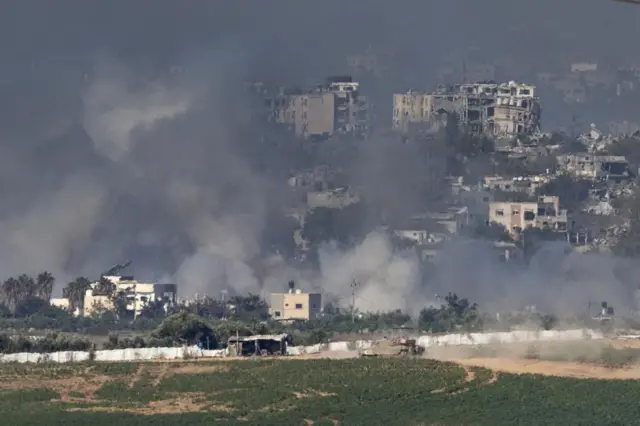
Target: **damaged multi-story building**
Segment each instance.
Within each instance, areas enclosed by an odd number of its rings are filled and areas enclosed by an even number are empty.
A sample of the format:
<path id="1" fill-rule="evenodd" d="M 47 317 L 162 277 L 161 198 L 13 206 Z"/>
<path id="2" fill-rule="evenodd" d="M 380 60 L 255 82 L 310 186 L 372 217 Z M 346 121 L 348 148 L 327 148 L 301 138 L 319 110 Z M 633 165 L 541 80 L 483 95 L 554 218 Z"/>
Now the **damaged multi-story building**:
<path id="1" fill-rule="evenodd" d="M 539 188 L 541 188 L 552 180 L 550 176 L 525 176 L 506 178 L 499 176 L 485 176 L 484 179 L 483 188 L 487 190 L 500 191 L 511 193 L 523 193 L 527 195 L 532 196 L 536 194 Z"/>
<path id="2" fill-rule="evenodd" d="M 623 96 L 628 94 L 637 92 L 640 87 L 640 67 L 634 66 L 628 67 L 622 67 L 617 70 L 616 79 L 616 96 Z"/>
<path id="3" fill-rule="evenodd" d="M 366 97 L 360 93 L 359 82 L 354 82 L 351 76 L 328 77 L 324 83 L 308 90 L 298 89 L 280 89 L 278 95 L 267 97 L 266 102 L 269 113 L 270 119 L 293 130 L 296 136 L 307 139 L 326 139 L 338 134 L 353 134 L 359 136 L 366 136 L 369 129 L 369 106 Z"/>
<path id="4" fill-rule="evenodd" d="M 605 180 L 620 181 L 632 179 L 634 175 L 625 156 L 596 155 L 585 153 L 576 153 L 556 156 L 559 171 L 579 178 L 597 180 L 603 179 Z"/>
<path id="5" fill-rule="evenodd" d="M 540 128 L 541 111 L 539 98 L 535 96 L 535 86 L 512 81 L 501 84 L 491 82 L 471 83 L 445 87 L 441 85 L 436 92 L 429 93 L 410 91 L 406 93 L 394 95 L 393 128 L 398 131 L 406 133 L 412 125 L 423 125 L 439 121 L 450 113 L 457 113 L 460 125 L 470 132 L 498 138 L 510 138 L 535 134 Z"/>
<path id="6" fill-rule="evenodd" d="M 502 225 L 512 236 L 517 237 L 524 229 L 531 228 L 549 229 L 554 231 L 567 232 L 567 210 L 561 210 L 559 197 L 555 196 L 540 196 L 536 202 L 491 202 L 489 205 L 489 222 L 496 223 Z"/>

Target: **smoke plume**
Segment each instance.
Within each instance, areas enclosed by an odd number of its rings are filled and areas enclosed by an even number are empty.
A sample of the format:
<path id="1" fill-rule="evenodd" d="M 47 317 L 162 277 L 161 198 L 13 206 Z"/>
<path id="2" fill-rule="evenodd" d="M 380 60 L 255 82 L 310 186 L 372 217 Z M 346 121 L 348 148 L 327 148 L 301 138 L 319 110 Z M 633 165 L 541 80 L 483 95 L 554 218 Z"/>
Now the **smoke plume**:
<path id="1" fill-rule="evenodd" d="M 580 6 L 556 0 L 522 3 L 503 0 L 440 2 L 406 1 L 399 7 L 373 0 L 364 8 L 354 3 L 299 2 L 282 6 L 258 2 L 250 7 L 206 1 L 190 8 L 159 0 L 153 7 L 85 1 L 35 7 L 24 2 L 9 2 L 0 19 L 5 60 L 0 71 L 0 122 L 2 130 L 0 145 L 0 266 L 5 276 L 49 270 L 57 276 L 58 293 L 65 281 L 81 274 L 93 278 L 113 264 L 130 258 L 139 279 L 177 280 L 183 297 L 198 293 L 217 294 L 222 288 L 242 292 L 281 289 L 290 278 L 339 298 L 343 305 L 350 304 L 352 280 L 356 279 L 356 308 L 366 310 L 401 308 L 414 312 L 429 302 L 433 294 L 453 291 L 496 310 L 535 303 L 557 311 L 580 309 L 589 298 L 630 305 L 630 280 L 620 276 L 620 264 L 632 277 L 637 269 L 607 255 L 566 254 L 556 246 L 545 247 L 528 267 L 520 270 L 499 262 L 483 242 L 448 242 L 436 265 L 422 272 L 415 252 L 394 253 L 387 238 L 375 232 L 347 250 L 330 244 L 320 248 L 320 271 L 308 271 L 283 264 L 259 275 L 254 261 L 266 255 L 259 236 L 268 227 L 267 204 L 286 198 L 283 176 L 261 170 L 255 164 L 269 157 L 269 169 L 284 173 L 298 157 L 272 154 L 268 144 L 260 144 L 263 128 L 247 128 L 249 105 L 243 91 L 246 80 L 268 80 L 285 85 L 315 83 L 330 73 L 348 74 L 346 55 L 364 52 L 369 46 L 390 48 L 393 59 L 380 78 L 356 74 L 364 93 L 376 95 L 380 124 L 390 125 L 392 92 L 432 88 L 440 81 L 440 68 L 445 62 L 459 68 L 468 58 L 469 39 L 477 40 L 479 62 L 498 65 L 495 77 L 536 82 L 538 72 L 565 73 L 569 56 L 626 66 L 640 31 L 635 9 L 603 0 L 585 0 Z M 383 135 L 341 164 L 365 196 L 378 204 L 366 217 L 378 217 L 378 207 L 389 206 L 390 214 L 409 215 L 417 209 L 434 208 L 430 199 L 440 194 L 444 159 L 412 147 L 402 149 Z M 500 15 L 509 26 L 478 26 L 478 22 L 492 22 Z M 547 112 L 555 108 L 571 119 L 572 108 L 544 104 Z M 608 103 L 597 103 L 596 115 L 609 111 Z M 606 35 L 592 30 L 608 22 Z M 292 142 L 290 152 L 304 151 Z M 563 115 L 547 113 L 554 120 Z"/>
<path id="2" fill-rule="evenodd" d="M 346 307 L 352 305 L 351 290 L 355 293 L 355 307 L 361 311 L 386 311 L 398 309 L 415 314 L 426 305 L 427 299 L 423 290 L 418 257 L 414 251 L 394 253 L 390 242 L 384 234 L 373 232 L 366 237 L 362 243 L 347 251 L 339 250 L 335 244 L 326 244 L 319 251 L 320 269 L 319 287 L 328 295 L 337 296 L 341 306 Z"/>

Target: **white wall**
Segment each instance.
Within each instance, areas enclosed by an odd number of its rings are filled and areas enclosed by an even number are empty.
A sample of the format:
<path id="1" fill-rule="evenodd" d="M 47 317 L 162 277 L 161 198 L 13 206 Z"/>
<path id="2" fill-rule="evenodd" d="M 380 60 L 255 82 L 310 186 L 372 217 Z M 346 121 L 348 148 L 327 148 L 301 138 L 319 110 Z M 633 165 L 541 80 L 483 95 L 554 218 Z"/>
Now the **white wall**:
<path id="1" fill-rule="evenodd" d="M 540 341 L 570 341 L 604 339 L 602 332 L 585 329 L 575 329 L 562 331 L 551 330 L 547 331 L 519 331 L 505 332 L 432 335 L 424 335 L 417 338 L 417 345 L 426 348 L 438 346 L 483 345 L 495 343 L 533 342 Z M 287 348 L 287 354 L 292 355 L 318 353 L 322 351 L 340 351 L 366 349 L 372 345 L 373 341 L 357 341 L 351 346 L 348 342 L 332 342 L 324 345 L 300 346 Z"/>
<path id="2" fill-rule="evenodd" d="M 576 329 L 561 331 L 522 331 L 487 333 L 450 334 L 442 335 L 421 335 L 417 340 L 418 345 L 426 348 L 434 346 L 481 345 L 495 343 L 531 342 L 540 341 L 570 341 L 600 339 L 605 338 L 601 332 L 587 329 Z M 125 362 L 159 359 L 176 359 L 214 357 L 221 357 L 226 356 L 226 350 L 202 350 L 196 347 L 151 348 L 104 350 L 95 352 L 94 361 Z M 90 357 L 90 352 L 74 351 L 67 351 L 42 354 L 38 353 L 20 353 L 0 355 L 0 362 L 36 363 L 41 362 L 54 362 L 59 363 L 89 361 Z M 355 351 L 370 348 L 374 342 L 361 340 L 354 342 L 334 342 L 309 346 L 293 346 L 287 348 L 287 355 L 295 355 L 317 353 L 325 351 Z"/>
<path id="3" fill-rule="evenodd" d="M 149 348 L 108 350 L 95 351 L 95 361 L 130 361 L 160 359 L 176 359 L 210 357 L 220 357 L 225 355 L 225 350 L 202 350 L 196 347 L 185 347 L 181 348 Z M 62 363 L 88 361 L 90 358 L 90 353 L 81 351 L 67 351 L 42 354 L 38 353 L 20 353 L 0 355 L 0 362 L 16 362 L 20 363 L 51 362 Z"/>

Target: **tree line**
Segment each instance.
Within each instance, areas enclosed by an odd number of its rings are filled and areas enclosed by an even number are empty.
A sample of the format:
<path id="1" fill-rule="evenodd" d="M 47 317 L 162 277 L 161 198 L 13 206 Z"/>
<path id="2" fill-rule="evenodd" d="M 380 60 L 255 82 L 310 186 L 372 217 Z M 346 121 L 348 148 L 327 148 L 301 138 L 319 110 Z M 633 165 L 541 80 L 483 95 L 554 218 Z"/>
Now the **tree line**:
<path id="1" fill-rule="evenodd" d="M 478 305 L 454 293 L 444 296 L 440 306 L 425 307 L 415 318 L 402 311 L 354 313 L 349 310 L 327 303 L 323 315 L 313 320 L 284 323 L 270 320 L 268 303 L 258 295 L 253 294 L 233 296 L 225 301 L 207 297 L 166 307 L 162 301 L 148 303 L 136 318 L 119 314 L 117 302 L 111 310 L 100 311 L 88 317 L 74 315 L 72 309 L 81 308 L 84 294 L 89 285 L 89 279 L 79 278 L 67 284 L 63 292 L 70 300 L 69 310 L 52 306 L 45 298 L 50 296 L 55 280 L 50 273 L 44 272 L 33 278 L 24 275 L 8 279 L 2 286 L 5 303 L 0 311 L 0 329 L 14 330 L 6 336 L 0 336 L 0 350 L 39 351 L 43 349 L 69 350 L 87 346 L 85 339 L 70 341 L 61 334 L 35 342 L 24 337 L 24 330 L 31 329 L 110 336 L 103 348 L 141 347 L 198 344 L 211 348 L 223 347 L 229 337 L 237 333 L 241 335 L 279 333 L 293 334 L 295 343 L 306 345 L 325 342 L 343 335 L 362 334 L 364 339 L 368 335 L 386 333 L 398 329 L 435 333 L 480 331 L 487 328 L 508 330 L 514 324 L 535 321 L 543 328 L 549 328 L 555 323 L 553 318 L 532 314 L 500 322 L 479 310 Z M 104 279 L 97 282 L 94 289 L 95 293 L 119 297 L 114 284 Z M 131 332 L 137 332 L 137 337 L 126 337 Z"/>

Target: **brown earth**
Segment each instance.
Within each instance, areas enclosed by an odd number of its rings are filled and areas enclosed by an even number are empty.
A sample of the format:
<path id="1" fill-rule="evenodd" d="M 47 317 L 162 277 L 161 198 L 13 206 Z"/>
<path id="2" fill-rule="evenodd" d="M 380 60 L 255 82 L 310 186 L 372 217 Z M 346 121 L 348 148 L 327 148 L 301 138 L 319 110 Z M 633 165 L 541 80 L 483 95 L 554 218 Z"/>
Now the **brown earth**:
<path id="1" fill-rule="evenodd" d="M 489 345 L 476 348 L 468 346 L 430 348 L 427 353 L 428 357 L 444 361 L 450 361 L 458 363 L 464 366 L 473 366 L 486 368 L 495 371 L 518 374 L 536 374 L 577 378 L 610 379 L 640 379 L 640 365 L 631 365 L 621 368 L 615 368 L 595 364 L 604 348 L 622 349 L 627 348 L 640 348 L 640 340 L 603 339 L 590 341 L 521 343 Z M 551 361 L 544 358 L 555 359 L 558 355 L 574 357 L 571 361 Z M 534 349 L 538 354 L 537 359 L 529 359 L 528 352 Z M 573 362 L 578 355 L 590 361 L 586 362 Z"/>
<path id="2" fill-rule="evenodd" d="M 616 379 L 620 380 L 629 379 L 640 379 L 640 366 L 631 366 L 627 368 L 610 368 L 591 364 L 579 363 L 518 359 L 499 358 L 469 358 L 465 359 L 458 359 L 454 361 L 467 366 L 476 366 L 502 372 L 518 374 L 536 374 L 565 377 L 601 379 Z"/>
<path id="3" fill-rule="evenodd" d="M 97 406 L 93 407 L 84 407 L 80 408 L 76 407 L 67 408 L 67 411 L 80 411 L 123 412 L 145 415 L 189 413 L 207 411 L 219 411 L 230 412 L 231 408 L 222 404 L 213 404 L 209 401 L 206 401 L 204 394 L 200 393 L 182 393 L 170 399 L 154 401 L 149 402 L 146 406 L 137 408 L 126 408 Z"/>
<path id="4" fill-rule="evenodd" d="M 204 399 L 202 394 L 196 393 L 188 393 L 178 394 L 170 399 L 150 402 L 146 407 L 132 408 L 123 408 L 98 406 L 106 402 L 95 398 L 95 394 L 106 382 L 122 380 L 123 378 L 98 375 L 91 377 L 91 366 L 79 375 L 70 377 L 55 379 L 49 379 L 33 377 L 23 377 L 18 380 L 6 380 L 10 377 L 0 377 L 0 389 L 4 390 L 33 389 L 50 389 L 58 393 L 58 398 L 52 399 L 53 403 L 89 403 L 94 406 L 80 408 L 70 407 L 66 410 L 73 411 L 118 411 L 142 414 L 194 412 L 201 411 L 228 411 L 229 407 L 213 403 Z M 153 378 L 151 385 L 156 386 L 165 378 L 176 375 L 209 373 L 219 371 L 225 371 L 229 369 L 228 365 L 207 365 L 187 364 L 172 368 L 170 363 L 143 362 L 139 364 L 135 372 L 127 381 L 128 387 L 133 388 L 143 377 L 148 376 Z"/>

